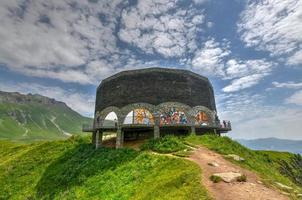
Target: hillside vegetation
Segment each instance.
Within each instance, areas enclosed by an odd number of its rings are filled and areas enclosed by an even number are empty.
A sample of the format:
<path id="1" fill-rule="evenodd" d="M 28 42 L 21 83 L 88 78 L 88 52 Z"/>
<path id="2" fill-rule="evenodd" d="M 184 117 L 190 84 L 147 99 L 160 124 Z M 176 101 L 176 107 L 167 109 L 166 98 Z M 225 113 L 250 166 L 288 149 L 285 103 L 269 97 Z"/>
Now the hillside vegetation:
<path id="1" fill-rule="evenodd" d="M 211 135 L 205 135 L 203 136 L 190 136 L 183 139 L 185 143 L 189 144 L 198 145 L 202 145 L 223 155 L 231 154 L 235 154 L 245 159 L 245 161 L 235 161 L 231 159 L 230 160 L 235 163 L 241 166 L 257 173 L 261 177 L 263 178 L 264 183 L 277 187 L 276 181 L 293 188 L 293 190 L 285 192 L 296 193 L 302 193 L 301 177 L 302 169 L 302 162 L 301 156 L 286 152 L 263 151 L 259 151 L 251 150 L 234 141 L 227 137 L 219 137 Z"/>
<path id="2" fill-rule="evenodd" d="M 95 150 L 91 144 L 89 138 L 77 137 L 73 137 L 64 141 L 40 142 L 24 145 L 17 144 L 5 141 L 0 141 L 0 199 L 114 199 L 120 200 L 129 199 L 208 199 L 207 192 L 201 185 L 200 181 L 201 173 L 199 167 L 193 163 L 183 159 L 151 154 L 143 151 L 137 151 L 130 149 L 118 149 L 102 148 Z"/>
<path id="3" fill-rule="evenodd" d="M 66 138 L 73 134 L 77 134 L 81 133 L 81 124 L 90 122 L 91 120 L 82 116 L 70 108 L 64 103 L 55 101 L 54 99 L 50 99 L 39 95 L 22 95 L 18 93 L 8 93 L 0 92 L 0 139 L 29 142 L 37 140 L 49 140 Z"/>

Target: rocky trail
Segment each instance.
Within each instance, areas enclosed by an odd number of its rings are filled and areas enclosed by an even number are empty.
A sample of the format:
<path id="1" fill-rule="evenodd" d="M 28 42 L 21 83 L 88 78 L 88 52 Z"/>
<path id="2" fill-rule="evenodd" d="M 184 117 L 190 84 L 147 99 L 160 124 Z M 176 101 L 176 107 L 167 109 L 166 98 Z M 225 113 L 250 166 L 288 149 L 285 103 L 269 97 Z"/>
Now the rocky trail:
<path id="1" fill-rule="evenodd" d="M 192 155 L 188 159 L 196 163 L 201 167 L 202 171 L 202 183 L 207 189 L 212 197 L 213 198 L 219 200 L 286 200 L 290 198 L 273 189 L 266 186 L 260 181 L 261 179 L 254 173 L 248 170 L 242 168 L 234 164 L 227 160 L 221 155 L 210 150 L 204 147 L 200 147 L 195 149 Z M 215 183 L 210 180 L 211 175 L 218 173 L 227 173 L 232 172 L 244 174 L 247 178 L 246 182 L 235 182 L 227 183 L 221 180 L 219 183 Z"/>

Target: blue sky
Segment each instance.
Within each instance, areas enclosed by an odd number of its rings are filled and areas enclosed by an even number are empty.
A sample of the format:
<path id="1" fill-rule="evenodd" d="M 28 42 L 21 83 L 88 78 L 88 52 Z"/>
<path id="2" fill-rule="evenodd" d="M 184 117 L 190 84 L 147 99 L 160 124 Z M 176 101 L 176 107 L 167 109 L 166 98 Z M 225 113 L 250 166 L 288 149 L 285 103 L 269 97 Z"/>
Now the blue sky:
<path id="1" fill-rule="evenodd" d="M 302 5 L 302 0 L 259 0 L 255 1 L 233 0 L 224 1 L 212 0 L 131 0 L 127 1 L 117 0 L 110 1 L 92 0 L 32 1 L 2 0 L 0 6 L 0 90 L 42 94 L 65 102 L 71 107 L 84 115 L 91 116 L 94 108 L 95 90 L 101 80 L 119 71 L 139 68 L 156 67 L 167 67 L 187 69 L 209 77 L 214 86 L 220 119 L 228 119 L 232 121 L 234 130 L 228 135 L 234 138 L 254 138 L 273 137 L 295 139 L 302 139 Z"/>

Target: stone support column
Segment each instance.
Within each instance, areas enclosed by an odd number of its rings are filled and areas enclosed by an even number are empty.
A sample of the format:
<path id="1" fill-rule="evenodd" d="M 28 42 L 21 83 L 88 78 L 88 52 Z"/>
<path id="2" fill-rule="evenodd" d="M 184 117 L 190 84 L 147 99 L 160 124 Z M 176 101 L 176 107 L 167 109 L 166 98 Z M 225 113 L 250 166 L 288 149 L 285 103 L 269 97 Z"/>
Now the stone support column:
<path id="1" fill-rule="evenodd" d="M 117 130 L 116 144 L 116 148 L 122 148 L 123 146 L 124 138 L 124 134 L 120 126 L 119 126 Z"/>
<path id="2" fill-rule="evenodd" d="M 93 131 L 92 136 L 92 144 L 95 145 L 96 135 L 96 131 Z"/>
<path id="3" fill-rule="evenodd" d="M 159 123 L 160 125 L 160 120 L 158 111 L 154 111 L 156 112 L 153 112 L 154 122 L 154 137 L 155 139 L 160 137 L 160 128 Z"/>
<path id="4" fill-rule="evenodd" d="M 154 137 L 155 139 L 160 137 L 160 129 L 158 125 L 154 125 Z"/>
<path id="5" fill-rule="evenodd" d="M 102 131 L 97 130 L 95 140 L 95 146 L 97 150 L 102 144 L 102 138 L 103 134 Z"/>
<path id="6" fill-rule="evenodd" d="M 192 135 L 196 135 L 196 130 L 194 125 L 192 125 L 191 128 L 191 133 L 190 134 Z"/>

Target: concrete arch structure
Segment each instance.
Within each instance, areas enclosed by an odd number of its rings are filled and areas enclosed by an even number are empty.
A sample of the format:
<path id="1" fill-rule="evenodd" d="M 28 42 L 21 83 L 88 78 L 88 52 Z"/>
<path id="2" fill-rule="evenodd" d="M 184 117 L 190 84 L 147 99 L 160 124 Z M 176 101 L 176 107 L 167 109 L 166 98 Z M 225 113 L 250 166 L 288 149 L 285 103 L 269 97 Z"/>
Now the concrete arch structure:
<path id="1" fill-rule="evenodd" d="M 121 120 L 124 122 L 125 119 L 129 112 L 130 112 L 136 109 L 144 109 L 148 110 L 154 117 L 154 113 L 156 109 L 156 106 L 153 105 L 148 103 L 132 103 L 134 104 L 130 104 L 125 106 L 120 109 L 121 113 Z"/>
<path id="2" fill-rule="evenodd" d="M 197 106 L 193 107 L 190 111 L 190 114 L 194 120 L 194 124 L 196 122 L 196 118 L 195 120 L 196 115 L 200 112 L 202 112 L 206 113 L 206 114 L 209 119 L 209 125 L 211 126 L 215 126 L 216 124 L 215 119 L 216 113 L 215 111 L 211 111 L 211 110 L 204 106 Z"/>
<path id="3" fill-rule="evenodd" d="M 184 113 L 187 118 L 187 123 L 190 124 L 192 123 L 192 118 L 189 111 L 191 110 L 191 107 L 183 103 L 177 102 L 166 102 L 159 104 L 157 107 L 157 111 L 159 115 L 162 113 L 166 112 L 169 109 L 173 108 L 177 108 L 183 112 L 184 112 Z"/>
<path id="4" fill-rule="evenodd" d="M 148 68 L 144 69 L 132 70 L 120 72 L 103 80 L 97 88 L 95 110 L 95 118 L 92 130 L 93 134 L 93 140 L 96 144 L 96 148 L 101 143 L 97 141 L 101 138 L 102 132 L 110 128 L 102 126 L 105 118 L 110 112 L 114 112 L 117 116 L 118 120 L 114 127 L 109 130 L 113 131 L 117 131 L 116 147 L 121 147 L 124 139 L 124 130 L 127 134 L 130 130 L 140 130 L 145 129 L 152 130 L 155 138 L 160 137 L 160 133 L 161 129 L 174 127 L 176 130 L 185 128 L 195 134 L 195 128 L 210 130 L 216 132 L 228 131 L 228 129 L 221 129 L 220 123 L 217 115 L 213 88 L 209 80 L 205 77 L 187 70 L 160 68 Z M 144 109 L 150 112 L 155 122 L 144 127 L 144 124 L 137 123 L 132 126 L 128 124 L 123 124 L 128 113 L 137 109 Z M 203 116 L 207 117 L 209 124 L 203 127 L 196 123 L 196 115 L 200 112 L 204 112 Z M 161 114 L 169 117 L 172 124 L 161 124 Z M 172 113 L 166 113 L 172 110 Z"/>
<path id="5" fill-rule="evenodd" d="M 120 124 L 121 124 L 121 119 L 122 115 L 121 110 L 117 107 L 113 106 L 109 106 L 111 107 L 108 107 L 100 111 L 96 111 L 95 114 L 95 119 L 97 119 L 98 115 L 99 112 L 100 125 L 102 126 L 103 124 L 103 122 L 109 113 L 114 112 L 117 116 L 118 120 L 117 118 L 117 123 Z M 94 120 L 95 126 L 96 124 L 96 120 Z"/>

